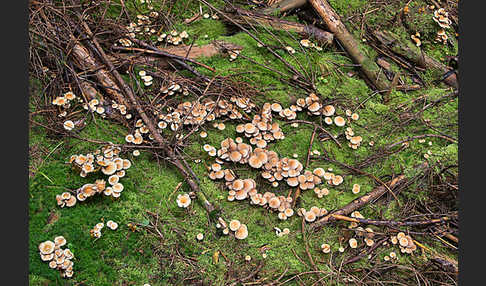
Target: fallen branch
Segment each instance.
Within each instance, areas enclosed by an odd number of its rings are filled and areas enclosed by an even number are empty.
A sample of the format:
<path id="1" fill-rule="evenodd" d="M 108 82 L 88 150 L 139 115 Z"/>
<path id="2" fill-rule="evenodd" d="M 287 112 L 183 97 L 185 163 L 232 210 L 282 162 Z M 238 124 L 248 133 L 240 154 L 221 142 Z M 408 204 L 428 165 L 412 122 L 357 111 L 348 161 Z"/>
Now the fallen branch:
<path id="1" fill-rule="evenodd" d="M 422 68 L 426 68 L 434 70 L 446 76 L 443 80 L 446 84 L 455 88 L 458 88 L 458 80 L 456 74 L 453 72 L 447 75 L 451 71 L 451 69 L 445 65 L 439 62 L 423 53 L 420 49 L 411 43 L 404 43 L 400 40 L 398 36 L 388 31 L 374 31 L 373 34 L 377 41 L 384 47 L 416 64 Z"/>
<path id="2" fill-rule="evenodd" d="M 358 43 L 347 29 L 340 19 L 339 15 L 335 12 L 326 0 L 309 0 L 310 3 L 325 22 L 329 30 L 341 44 L 345 50 L 350 56 L 354 63 L 359 64 L 361 70 L 369 81 L 381 92 L 390 89 L 386 81 L 386 77 L 382 74 L 379 73 L 380 69 L 376 63 L 365 55 Z"/>
<path id="3" fill-rule="evenodd" d="M 259 25 L 278 30 L 297 33 L 302 36 L 307 38 L 314 37 L 320 45 L 328 45 L 332 44 L 334 37 L 332 33 L 323 30 L 312 25 L 307 25 L 284 20 L 277 18 L 235 7 L 231 7 L 227 6 L 224 11 L 235 16 L 231 19 L 243 26 L 247 27 L 251 25 Z"/>
<path id="4" fill-rule="evenodd" d="M 380 197 L 385 194 L 388 190 L 383 186 L 379 186 L 370 192 L 354 200 L 346 205 L 342 208 L 336 211 L 330 213 L 312 224 L 311 225 L 311 229 L 316 230 L 324 225 L 336 220 L 333 215 L 349 215 L 354 211 L 359 209 L 368 203 Z M 393 179 L 387 184 L 390 189 L 394 188 L 408 179 L 403 175 L 399 175 Z"/>
<path id="5" fill-rule="evenodd" d="M 451 219 L 448 217 L 442 217 L 437 219 L 433 219 L 420 221 L 404 221 L 382 220 L 376 220 L 356 218 L 346 216 L 337 214 L 331 214 L 330 216 L 337 220 L 341 220 L 369 225 L 382 226 L 394 227 L 403 226 L 421 226 L 425 225 L 443 223 Z"/>

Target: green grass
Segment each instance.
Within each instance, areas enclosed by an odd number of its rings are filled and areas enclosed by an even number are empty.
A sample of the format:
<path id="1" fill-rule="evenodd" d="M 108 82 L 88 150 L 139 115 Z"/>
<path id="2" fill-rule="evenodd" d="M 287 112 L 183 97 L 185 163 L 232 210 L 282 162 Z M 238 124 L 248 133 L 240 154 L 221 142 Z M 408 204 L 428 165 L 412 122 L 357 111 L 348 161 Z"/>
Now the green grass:
<path id="1" fill-rule="evenodd" d="M 193 143 L 183 151 L 193 159 L 202 159 L 202 163 L 188 162 L 200 180 L 201 188 L 212 202 L 222 209 L 223 218 L 238 219 L 249 227 L 249 237 L 242 241 L 219 234 L 213 224 L 209 224 L 205 209 L 194 201 L 188 209 L 178 209 L 175 199 L 178 194 L 191 191 L 186 183 L 174 193 L 176 187 L 184 178 L 166 162 L 157 162 L 149 151 L 142 151 L 142 156 L 134 157 L 129 152 L 122 154 L 134 163 L 122 180 L 125 190 L 117 201 L 100 196 L 78 203 L 75 207 L 61 209 L 56 205 L 55 196 L 66 188 L 74 189 L 99 177 L 82 178 L 65 163 L 70 155 L 89 152 L 99 147 L 92 143 L 71 138 L 53 138 L 46 136 L 40 127 L 30 129 L 30 146 L 38 145 L 48 151 L 36 165 L 38 169 L 29 182 L 29 280 L 32 285 L 73 285 L 77 283 L 88 285 L 153 285 L 182 284 L 183 279 L 203 280 L 206 284 L 221 285 L 227 282 L 225 260 L 231 261 L 237 276 L 246 276 L 262 259 L 261 247 L 267 246 L 265 265 L 260 272 L 260 277 L 278 277 L 286 268 L 289 275 L 309 270 L 294 254 L 307 262 L 299 217 L 295 216 L 285 221 L 280 221 L 276 214 L 259 207 L 249 205 L 248 201 L 226 201 L 227 193 L 222 183 L 209 180 L 205 166 L 214 162 L 201 148 L 207 143 L 217 147 L 224 138 L 237 136 L 235 130 L 236 122 L 226 122 L 226 130 L 218 131 L 209 124 L 203 127 L 210 135 L 204 139 L 195 134 L 188 140 Z M 380 147 L 417 133 L 422 127 L 418 121 L 397 130 L 393 125 L 400 121 L 393 106 L 409 103 L 412 99 L 426 93 L 431 101 L 446 93 L 444 86 L 434 86 L 415 92 L 392 92 L 390 105 L 382 104 L 380 95 L 370 96 L 373 92 L 358 75 L 350 77 L 345 74 L 354 68 L 344 66 L 339 74 L 335 69 L 335 64 L 351 64 L 350 59 L 327 48 L 320 52 L 314 51 L 304 54 L 289 34 L 276 33 L 281 41 L 299 51 L 293 56 L 282 50 L 277 51 L 286 61 L 313 66 L 318 76 L 316 83 L 318 94 L 327 101 L 334 102 L 339 115 L 347 109 L 353 110 L 366 100 L 358 110 L 361 119 L 350 124 L 355 133 L 363 137 L 362 146 L 355 152 L 347 146 L 347 141 L 340 137 L 343 147 L 339 148 L 332 140 L 321 142 L 316 138 L 312 148 L 332 155 L 336 160 L 352 165 L 375 153 Z M 291 96 L 302 97 L 305 93 L 282 82 L 279 76 L 242 58 L 229 62 L 227 57 L 218 55 L 197 60 L 216 69 L 219 75 L 225 76 L 238 72 L 249 72 L 243 78 L 257 87 L 274 87 L 261 99 L 254 99 L 258 105 L 271 100 L 289 106 Z M 407 149 L 365 169 L 377 177 L 402 173 L 414 175 L 414 166 L 424 160 L 423 155 L 430 149 L 432 161 L 457 162 L 457 145 L 437 138 L 427 138 L 426 143 L 412 141 Z M 252 37 L 240 32 L 228 37 L 226 27 L 219 21 L 202 19 L 188 26 L 176 22 L 177 30 L 187 30 L 190 35 L 199 35 L 194 44 L 201 45 L 216 40 L 224 40 L 243 46 L 242 55 L 288 74 L 283 64 L 277 61 L 263 48 L 258 48 Z M 308 209 L 314 205 L 331 210 L 339 208 L 375 187 L 376 183 L 366 176 L 346 175 L 343 185 L 329 188 L 331 194 L 319 200 L 312 191 L 303 192 L 298 206 Z M 59 273 L 40 260 L 37 247 L 40 242 L 53 238 L 58 235 L 64 235 L 75 255 L 74 276 L 72 280 L 61 279 Z M 336 250 L 340 247 L 339 239 L 346 231 L 347 224 L 337 223 L 318 232 L 307 234 L 310 251 L 319 269 L 327 271 L 330 255 L 319 252 L 321 243 L 330 243 L 334 260 L 348 258 L 358 253 L 347 248 L 343 255 Z M 313 126 L 301 124 L 296 128 L 280 123 L 286 138 L 268 146 L 282 157 L 296 155 L 304 164 Z M 127 130 L 98 117 L 96 124 L 90 123 L 79 135 L 86 138 L 122 143 Z M 367 206 L 360 212 L 367 218 L 396 218 L 398 207 L 395 202 Z M 126 225 L 130 222 L 148 224 L 147 210 L 160 215 L 159 237 L 142 228 L 136 232 L 131 232 Z M 285 196 L 289 192 L 284 183 L 274 189 L 253 170 L 237 170 L 239 175 L 256 179 L 259 191 L 271 190 Z M 101 239 L 90 238 L 88 230 L 101 220 L 116 220 L 120 226 L 116 232 L 103 228 Z M 364 1 L 353 1 L 347 4 L 330 1 L 337 12 L 350 15 L 363 9 Z M 417 258 L 401 254 L 398 248 L 389 246 L 379 249 L 376 259 L 380 261 L 393 249 L 399 257 L 399 263 L 408 263 Z M 332 168 L 338 174 L 348 172 L 337 165 L 321 160 L 312 160 L 309 168 Z M 457 48 L 443 47 L 433 48 L 426 44 L 426 51 L 439 58 L 447 54 L 453 54 Z M 409 191 L 402 192 L 404 198 L 428 199 L 425 190 L 415 192 L 413 185 Z M 457 256 L 439 243 L 423 238 L 428 246 L 454 257 Z M 457 100 L 442 105 L 440 111 L 457 116 Z M 423 116 L 436 123 L 443 123 L 447 120 L 430 109 Z M 268 44 L 281 45 L 262 30 L 255 33 Z M 371 23 L 379 20 L 390 7 L 369 15 Z M 275 236 L 274 227 L 291 229 L 289 235 L 280 237 Z M 191 17 L 197 6 L 191 4 L 178 18 Z M 331 126 L 327 129 L 333 134 L 343 134 L 344 128 Z M 354 183 L 361 184 L 361 192 L 357 195 L 352 194 L 351 189 Z M 317 118 L 299 112 L 298 118 L 317 122 Z M 197 242 L 195 237 L 200 231 L 206 236 L 202 242 Z M 57 221 L 47 224 L 48 218 L 53 213 L 57 215 Z M 219 262 L 215 264 L 213 254 L 220 250 Z M 112 9 L 109 16 L 117 17 L 120 10 Z M 365 259 L 355 264 L 361 267 L 370 263 Z M 433 75 L 424 74 L 426 81 L 431 83 Z M 244 260 L 246 254 L 253 258 L 249 263 Z M 370 57 L 377 54 L 366 47 Z M 198 69 L 204 74 L 215 76 L 206 70 Z M 191 258 L 192 263 L 179 257 Z M 458 136 L 456 130 L 451 135 Z"/>

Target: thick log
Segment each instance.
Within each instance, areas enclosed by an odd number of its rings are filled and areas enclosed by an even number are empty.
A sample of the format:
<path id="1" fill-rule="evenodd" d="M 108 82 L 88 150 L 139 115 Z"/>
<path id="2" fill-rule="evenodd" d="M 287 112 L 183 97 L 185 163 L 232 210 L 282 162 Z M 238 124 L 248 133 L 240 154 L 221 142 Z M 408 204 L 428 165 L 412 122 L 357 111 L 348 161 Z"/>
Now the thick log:
<path id="1" fill-rule="evenodd" d="M 258 13 L 248 11 L 244 9 L 233 7 L 226 7 L 225 12 L 233 14 L 234 16 L 233 20 L 239 24 L 247 27 L 252 26 L 262 26 L 277 30 L 292 32 L 295 32 L 304 37 L 313 37 L 318 41 L 320 45 L 331 45 L 335 36 L 331 33 L 323 30 L 312 25 L 307 25 L 290 21 L 288 21 Z"/>
<path id="2" fill-rule="evenodd" d="M 452 70 L 452 69 L 425 54 L 417 47 L 411 43 L 405 43 L 399 39 L 399 37 L 391 32 L 387 31 L 374 31 L 373 35 L 380 44 L 387 49 L 391 50 L 392 52 L 405 58 L 414 63 L 420 67 L 434 70 L 441 74 L 445 75 L 447 73 Z M 458 82 L 457 77 L 455 73 L 452 73 L 443 79 L 446 84 L 455 88 L 458 88 Z"/>
<path id="3" fill-rule="evenodd" d="M 388 90 L 389 86 L 383 73 L 379 73 L 380 69 L 374 61 L 368 58 L 360 48 L 358 43 L 346 28 L 339 16 L 332 8 L 326 0 L 309 0 L 310 3 L 321 17 L 323 19 L 329 30 L 340 43 L 351 58 L 353 62 L 360 65 L 361 70 L 367 78 L 380 92 Z"/>

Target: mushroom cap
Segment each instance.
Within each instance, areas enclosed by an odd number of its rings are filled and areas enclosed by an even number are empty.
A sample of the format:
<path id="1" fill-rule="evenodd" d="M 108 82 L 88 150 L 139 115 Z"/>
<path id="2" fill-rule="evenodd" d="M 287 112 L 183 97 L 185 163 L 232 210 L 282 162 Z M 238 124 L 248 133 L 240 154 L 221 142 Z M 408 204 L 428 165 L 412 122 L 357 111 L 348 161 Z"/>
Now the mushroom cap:
<path id="1" fill-rule="evenodd" d="M 66 130 L 72 130 L 75 126 L 73 122 L 74 121 L 68 120 L 64 122 L 63 125 Z"/>
<path id="2" fill-rule="evenodd" d="M 229 156 L 229 157 L 231 161 L 236 162 L 240 161 L 242 158 L 242 154 L 240 152 L 236 151 L 232 151 Z"/>
<path id="3" fill-rule="evenodd" d="M 359 193 L 360 189 L 360 185 L 358 184 L 354 184 L 352 190 L 353 193 L 355 194 Z"/>
<path id="4" fill-rule="evenodd" d="M 237 179 L 233 181 L 232 185 L 231 185 L 233 190 L 238 191 L 242 189 L 243 189 L 244 185 L 244 184 L 243 180 L 239 179 Z"/>
<path id="5" fill-rule="evenodd" d="M 50 253 L 52 254 L 40 254 L 41 256 L 41 260 L 44 261 L 49 261 L 53 260 L 55 255 L 53 254 L 55 253 Z"/>
<path id="6" fill-rule="evenodd" d="M 325 243 L 324 242 L 321 246 L 321 249 L 323 253 L 329 253 L 331 249 L 330 245 Z"/>
<path id="7" fill-rule="evenodd" d="M 214 171 L 220 171 L 221 169 L 221 165 L 217 163 L 213 163 L 211 166 L 211 169 Z"/>
<path id="8" fill-rule="evenodd" d="M 283 212 L 279 212 L 278 214 L 278 218 L 281 220 L 286 220 L 287 218 L 286 214 Z"/>
<path id="9" fill-rule="evenodd" d="M 288 185 L 292 187 L 297 187 L 295 186 L 299 185 L 299 181 L 298 181 L 297 177 L 289 177 L 288 179 L 287 177 L 287 181 L 286 179 Z"/>
<path id="10" fill-rule="evenodd" d="M 304 215 L 305 219 L 307 222 L 311 222 L 315 221 L 316 217 L 316 214 L 315 213 L 311 211 L 306 211 Z"/>
<path id="11" fill-rule="evenodd" d="M 343 177 L 339 175 L 337 175 L 332 178 L 332 182 L 334 185 L 338 185 L 342 183 L 343 181 Z"/>
<path id="12" fill-rule="evenodd" d="M 241 225 L 241 222 L 239 220 L 233 219 L 235 220 L 231 220 L 229 224 L 229 228 L 233 231 L 235 231 L 239 229 Z"/>
<path id="13" fill-rule="evenodd" d="M 291 217 L 294 213 L 294 210 L 290 208 L 286 208 L 284 212 L 287 217 Z"/>
<path id="14" fill-rule="evenodd" d="M 357 248 L 358 243 L 356 239 L 354 238 L 350 238 L 348 242 L 351 248 Z"/>
<path id="15" fill-rule="evenodd" d="M 346 123 L 345 119 L 343 117 L 339 116 L 338 116 L 334 118 L 334 121 L 335 125 L 341 127 L 345 125 Z"/>
<path id="16" fill-rule="evenodd" d="M 113 185 L 112 188 L 113 192 L 118 193 L 122 192 L 124 188 L 123 184 L 119 183 L 117 183 Z"/>
<path id="17" fill-rule="evenodd" d="M 276 209 L 280 207 L 281 203 L 280 199 L 277 197 L 273 197 L 269 199 L 268 198 L 268 203 L 269 207 L 274 208 L 272 209 Z"/>
<path id="18" fill-rule="evenodd" d="M 119 182 L 119 175 L 118 177 L 115 173 L 115 175 L 111 175 L 108 179 L 109 184 L 112 185 L 113 185 Z"/>
<path id="19" fill-rule="evenodd" d="M 189 195 L 187 194 L 179 194 L 176 200 L 179 207 L 186 208 L 190 205 L 191 201 L 191 199 Z"/>
<path id="20" fill-rule="evenodd" d="M 409 242 L 407 238 L 405 237 L 403 237 L 399 239 L 399 244 L 404 247 L 408 246 Z"/>
<path id="21" fill-rule="evenodd" d="M 256 168 L 258 169 L 262 167 L 263 163 L 263 161 L 259 159 L 260 158 L 256 155 L 252 155 L 249 160 L 248 162 L 249 164 L 252 168 Z"/>
<path id="22" fill-rule="evenodd" d="M 319 167 L 319 168 L 314 169 L 313 174 L 319 177 L 323 177 L 325 172 L 325 170 L 324 169 Z"/>
<path id="23" fill-rule="evenodd" d="M 66 199 L 66 205 L 67 207 L 71 207 L 75 205 L 77 201 L 76 197 L 75 196 L 71 196 L 67 201 Z"/>
<path id="24" fill-rule="evenodd" d="M 50 254 L 55 251 L 55 246 L 56 246 L 54 242 L 48 240 L 43 242 L 39 245 L 39 250 L 41 254 L 45 255 Z"/>
<path id="25" fill-rule="evenodd" d="M 52 260 L 49 262 L 49 267 L 53 269 L 57 268 L 57 264 L 56 261 Z"/>
<path id="26" fill-rule="evenodd" d="M 248 230 L 246 225 L 245 224 L 241 224 L 241 226 L 236 230 L 235 235 L 236 238 L 241 240 L 247 238 L 248 234 Z"/>
<path id="27" fill-rule="evenodd" d="M 129 169 L 131 166 L 131 161 L 127 159 L 123 159 L 122 163 L 123 169 Z"/>
<path id="28" fill-rule="evenodd" d="M 316 206 L 312 206 L 310 209 L 310 212 L 312 212 L 317 216 L 321 215 L 320 214 L 320 208 Z"/>
<path id="29" fill-rule="evenodd" d="M 114 161 L 108 161 L 107 165 L 101 169 L 103 174 L 107 175 L 111 175 L 115 173 L 117 170 L 117 166 Z"/>

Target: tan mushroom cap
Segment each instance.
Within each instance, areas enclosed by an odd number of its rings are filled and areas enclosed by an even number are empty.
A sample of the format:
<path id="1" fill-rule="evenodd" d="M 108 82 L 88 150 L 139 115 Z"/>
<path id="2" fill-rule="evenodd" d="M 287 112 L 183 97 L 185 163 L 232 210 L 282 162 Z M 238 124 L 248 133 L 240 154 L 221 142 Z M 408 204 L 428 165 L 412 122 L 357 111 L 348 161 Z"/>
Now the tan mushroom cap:
<path id="1" fill-rule="evenodd" d="M 236 230 L 235 235 L 236 238 L 241 240 L 247 238 L 248 234 L 248 230 L 246 225 L 245 224 L 241 224 L 241 226 Z"/>
<path id="2" fill-rule="evenodd" d="M 331 250 L 331 248 L 329 244 L 325 243 L 324 243 L 321 245 L 321 249 L 323 253 L 329 253 Z"/>
<path id="3" fill-rule="evenodd" d="M 244 184 L 243 180 L 239 179 L 237 179 L 233 181 L 231 185 L 232 189 L 236 191 L 243 189 L 244 185 Z"/>
<path id="4" fill-rule="evenodd" d="M 106 166 L 101 169 L 103 174 L 107 175 L 111 175 L 115 173 L 117 170 L 117 166 L 114 161 L 109 161 Z"/>
<path id="5" fill-rule="evenodd" d="M 306 211 L 304 215 L 305 219 L 307 222 L 311 222 L 315 221 L 316 217 L 316 214 L 315 213 L 311 211 Z"/>
<path id="6" fill-rule="evenodd" d="M 357 240 L 354 238 L 350 238 L 348 242 L 351 248 L 357 248 L 358 244 Z"/>
<path id="7" fill-rule="evenodd" d="M 57 264 L 55 260 L 51 260 L 49 263 L 49 267 L 53 269 L 57 268 Z"/>
<path id="8" fill-rule="evenodd" d="M 287 181 L 286 179 L 288 185 L 292 187 L 297 187 L 295 186 L 299 185 L 299 179 L 298 181 L 297 177 L 289 177 L 288 179 L 287 177 Z"/>
<path id="9" fill-rule="evenodd" d="M 356 194 L 360 192 L 360 185 L 358 184 L 354 184 L 352 190 L 353 194 Z"/>
<path id="10" fill-rule="evenodd" d="M 331 180 L 332 180 L 333 185 L 338 185 L 342 183 L 343 181 L 343 177 L 339 175 L 335 175 Z"/>
<path id="11" fill-rule="evenodd" d="M 229 224 L 229 228 L 233 231 L 235 231 L 239 229 L 241 225 L 241 222 L 239 220 L 233 219 L 235 220 L 231 220 Z"/>
<path id="12" fill-rule="evenodd" d="M 71 207 L 75 205 L 77 201 L 76 197 L 75 196 L 71 196 L 67 201 L 66 199 L 66 205 L 67 207 Z"/>
<path id="13" fill-rule="evenodd" d="M 115 175 L 111 175 L 108 179 L 109 184 L 112 185 L 113 185 L 119 182 L 119 175 L 118 177 L 115 173 Z"/>
<path id="14" fill-rule="evenodd" d="M 114 193 L 118 193 L 122 192 L 124 188 L 123 184 L 119 183 L 117 183 L 113 185 L 112 188 Z"/>
<path id="15" fill-rule="evenodd" d="M 40 253 L 44 255 L 50 254 L 55 251 L 55 246 L 56 246 L 54 242 L 48 240 L 43 242 L 39 245 L 39 249 Z"/>
<path id="16" fill-rule="evenodd" d="M 274 209 L 276 209 L 280 207 L 281 203 L 280 199 L 277 197 L 273 197 L 269 199 L 268 202 L 269 207 L 270 207 Z"/>
<path id="17" fill-rule="evenodd" d="M 338 116 L 334 118 L 334 121 L 335 125 L 341 127 L 345 125 L 346 124 L 346 120 L 342 117 L 340 116 Z"/>
<path id="18" fill-rule="evenodd" d="M 230 160 L 234 162 L 239 162 L 242 158 L 242 154 L 240 152 L 236 151 L 232 151 L 229 156 Z"/>

